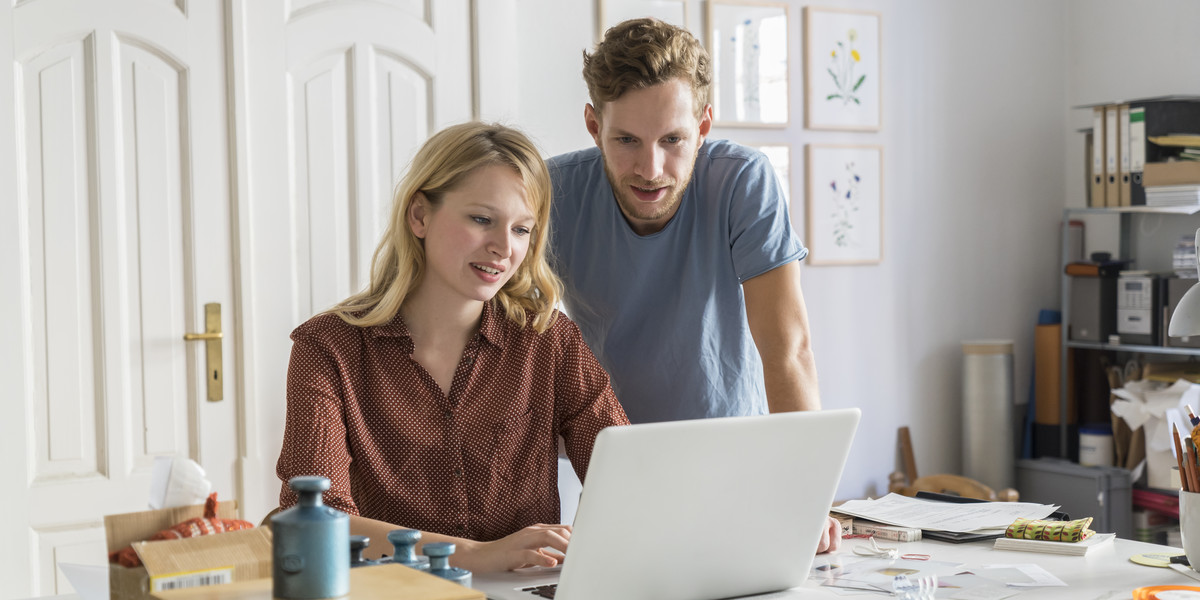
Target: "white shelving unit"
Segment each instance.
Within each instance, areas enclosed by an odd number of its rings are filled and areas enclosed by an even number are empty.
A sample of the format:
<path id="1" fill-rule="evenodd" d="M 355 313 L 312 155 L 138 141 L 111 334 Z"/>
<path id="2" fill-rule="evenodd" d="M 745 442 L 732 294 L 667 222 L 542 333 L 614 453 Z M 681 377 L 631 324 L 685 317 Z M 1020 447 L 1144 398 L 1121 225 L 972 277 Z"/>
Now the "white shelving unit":
<path id="1" fill-rule="evenodd" d="M 1070 311 L 1070 277 L 1065 272 L 1067 258 L 1069 254 L 1068 236 L 1063 235 L 1060 257 L 1061 305 L 1061 342 L 1063 350 L 1060 357 L 1060 407 L 1059 446 L 1060 456 L 1065 458 L 1069 455 L 1068 448 L 1069 427 L 1068 422 L 1069 409 L 1068 388 L 1068 352 L 1072 349 L 1086 349 L 1136 353 L 1189 356 L 1200 356 L 1200 348 L 1182 348 L 1158 346 L 1069 341 Z M 1099 208 L 1065 208 L 1063 214 L 1063 222 L 1069 222 L 1074 215 L 1111 215 L 1120 217 L 1120 252 L 1117 257 L 1129 257 L 1133 246 L 1135 231 L 1132 225 L 1133 216 L 1140 214 L 1179 215 L 1192 215 L 1200 213 L 1200 206 L 1152 207 L 1142 206 Z M 1163 322 L 1162 327 L 1168 326 Z"/>

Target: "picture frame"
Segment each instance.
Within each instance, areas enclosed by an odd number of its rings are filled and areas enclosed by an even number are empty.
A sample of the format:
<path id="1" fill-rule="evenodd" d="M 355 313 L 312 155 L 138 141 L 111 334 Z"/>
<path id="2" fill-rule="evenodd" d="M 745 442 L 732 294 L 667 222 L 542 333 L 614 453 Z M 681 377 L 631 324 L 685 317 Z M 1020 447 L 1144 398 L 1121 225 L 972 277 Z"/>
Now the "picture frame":
<path id="1" fill-rule="evenodd" d="M 882 128 L 881 85 L 881 13 L 872 11 L 808 7 L 804 7 L 805 36 L 805 128 L 818 130 L 878 131 Z"/>
<path id="2" fill-rule="evenodd" d="M 713 79 L 710 101 L 714 109 L 714 126 L 786 128 L 790 121 L 789 108 L 790 104 L 789 61 L 791 41 L 790 26 L 790 5 L 783 2 L 748 0 L 708 0 L 706 7 L 706 41 L 713 67 Z"/>
<path id="3" fill-rule="evenodd" d="M 877 145 L 808 144 L 805 149 L 805 178 L 807 185 L 804 240 L 810 251 L 807 262 L 812 265 L 854 265 L 877 264 L 882 261 L 883 235 L 883 148 Z"/>
<path id="4" fill-rule="evenodd" d="M 596 0 L 596 24 L 595 41 L 599 42 L 608 28 L 629 19 L 644 17 L 653 17 L 663 21 L 696 32 L 693 22 L 693 4 L 699 0 Z"/>

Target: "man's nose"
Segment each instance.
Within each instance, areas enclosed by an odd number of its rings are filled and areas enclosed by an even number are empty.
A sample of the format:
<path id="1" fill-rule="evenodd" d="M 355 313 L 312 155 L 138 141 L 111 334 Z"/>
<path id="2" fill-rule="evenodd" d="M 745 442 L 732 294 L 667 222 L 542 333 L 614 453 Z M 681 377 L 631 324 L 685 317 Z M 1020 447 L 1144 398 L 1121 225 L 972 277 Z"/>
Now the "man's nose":
<path id="1" fill-rule="evenodd" d="M 654 181 L 660 178 L 663 174 L 663 167 L 665 159 L 665 154 L 662 149 L 656 144 L 649 144 L 638 153 L 637 160 L 635 167 L 635 174 L 646 181 Z"/>

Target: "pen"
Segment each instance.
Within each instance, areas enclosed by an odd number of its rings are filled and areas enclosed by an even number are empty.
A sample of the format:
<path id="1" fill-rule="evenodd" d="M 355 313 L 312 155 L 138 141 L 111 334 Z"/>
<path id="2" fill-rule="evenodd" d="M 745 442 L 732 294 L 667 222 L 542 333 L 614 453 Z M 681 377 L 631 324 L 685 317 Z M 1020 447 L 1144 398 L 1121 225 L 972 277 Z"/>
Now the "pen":
<path id="1" fill-rule="evenodd" d="M 1196 447 L 1191 438 L 1187 438 L 1186 443 L 1188 454 L 1187 461 L 1183 463 L 1183 467 L 1188 469 L 1188 486 L 1195 490 L 1200 490 L 1200 485 L 1196 484 Z"/>
<path id="2" fill-rule="evenodd" d="M 1183 490 L 1189 492 L 1193 491 L 1189 482 L 1186 477 L 1186 471 L 1184 467 L 1184 459 L 1182 447 L 1176 425 L 1172 422 L 1172 433 L 1176 456 L 1180 474 L 1181 483 Z"/>

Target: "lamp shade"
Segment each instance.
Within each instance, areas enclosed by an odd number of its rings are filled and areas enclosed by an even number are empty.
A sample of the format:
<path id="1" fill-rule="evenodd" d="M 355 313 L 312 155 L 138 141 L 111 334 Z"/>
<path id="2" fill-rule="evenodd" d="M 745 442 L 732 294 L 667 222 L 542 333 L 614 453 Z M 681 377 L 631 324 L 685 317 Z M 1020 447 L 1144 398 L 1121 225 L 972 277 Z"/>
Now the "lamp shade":
<path id="1" fill-rule="evenodd" d="M 1200 282 L 1192 286 L 1183 296 L 1173 312 L 1168 329 L 1168 335 L 1172 337 L 1187 337 L 1200 335 Z M 1200 228 L 1196 233 L 1196 247 L 1200 250 Z M 1200 251 L 1197 255 L 1198 267 L 1200 267 Z"/>

